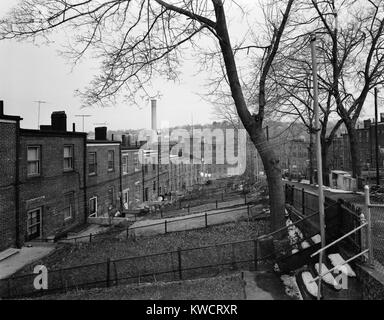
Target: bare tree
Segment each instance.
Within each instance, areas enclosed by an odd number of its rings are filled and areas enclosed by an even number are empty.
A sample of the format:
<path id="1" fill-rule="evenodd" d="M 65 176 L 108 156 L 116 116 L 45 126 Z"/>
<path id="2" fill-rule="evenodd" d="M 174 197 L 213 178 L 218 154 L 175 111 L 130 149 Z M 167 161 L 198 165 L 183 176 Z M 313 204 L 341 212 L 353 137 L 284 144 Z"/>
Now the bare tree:
<path id="1" fill-rule="evenodd" d="M 266 82 L 284 34 L 292 8 L 294 0 L 276 1 L 277 8 L 273 23 L 269 26 L 272 33 L 271 42 L 265 47 L 260 72 L 258 88 L 258 113 L 250 114 L 243 92 L 235 59 L 234 49 L 231 44 L 223 1 L 219 0 L 203 1 L 185 0 L 172 3 L 160 0 L 143 0 L 139 1 L 123 0 L 84 0 L 80 1 L 62 0 L 22 0 L 5 19 L 0 21 L 0 39 L 36 39 L 40 37 L 47 38 L 55 29 L 68 28 L 75 34 L 71 49 L 72 59 L 76 64 L 91 48 L 102 61 L 101 72 L 82 95 L 87 105 L 100 103 L 112 99 L 119 93 L 125 93 L 126 97 L 134 98 L 138 91 L 145 89 L 155 75 L 161 75 L 171 79 L 177 78 L 177 68 L 186 49 L 192 48 L 201 49 L 203 37 L 218 43 L 232 97 L 239 117 L 261 156 L 268 179 L 272 220 L 272 227 L 277 228 L 283 225 L 284 207 L 284 195 L 279 162 L 273 149 L 269 145 L 262 127 L 265 113 L 268 108 L 266 93 Z"/>
<path id="2" fill-rule="evenodd" d="M 279 108 L 275 110 L 275 113 L 285 116 L 289 119 L 298 119 L 305 126 L 310 139 L 308 150 L 309 152 L 310 182 L 313 183 L 314 161 L 314 144 L 313 137 L 316 132 L 314 128 L 313 97 L 313 92 L 311 68 L 311 58 L 310 54 L 308 37 L 304 32 L 303 36 L 299 36 L 293 47 L 291 43 L 289 48 L 285 48 L 286 53 L 284 59 L 279 68 L 275 68 L 270 78 L 275 82 L 276 90 L 280 91 L 280 101 Z M 329 165 L 327 158 L 328 150 L 343 122 L 338 116 L 336 112 L 336 106 L 332 99 L 332 92 L 320 82 L 319 91 L 320 123 L 321 127 L 321 151 L 323 162 L 324 181 L 328 181 Z M 322 74 L 327 73 L 326 64 L 319 64 L 318 73 Z M 337 120 L 330 124 L 331 119 Z"/>
<path id="3" fill-rule="evenodd" d="M 384 0 L 371 0 L 363 2 L 354 0 L 342 1 L 337 7 L 334 0 L 317 1 L 311 0 L 313 5 L 318 24 L 318 32 L 322 34 L 318 51 L 324 63 L 328 65 L 327 73 L 320 77 L 320 81 L 331 92 L 339 114 L 346 128 L 349 137 L 353 176 L 358 177 L 361 173 L 361 165 L 359 157 L 356 124 L 367 98 L 369 92 L 374 88 L 384 83 L 383 73 L 384 69 Z"/>

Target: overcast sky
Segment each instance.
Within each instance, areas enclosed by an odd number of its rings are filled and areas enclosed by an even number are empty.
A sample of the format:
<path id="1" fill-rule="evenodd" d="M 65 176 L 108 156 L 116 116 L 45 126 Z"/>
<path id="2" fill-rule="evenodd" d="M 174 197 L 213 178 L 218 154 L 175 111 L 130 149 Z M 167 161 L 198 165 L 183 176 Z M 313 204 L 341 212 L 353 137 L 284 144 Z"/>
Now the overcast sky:
<path id="1" fill-rule="evenodd" d="M 59 56 L 57 51 L 64 42 L 61 36 L 54 37 L 55 43 L 49 46 L 37 47 L 27 42 L 5 41 L 0 42 L 0 99 L 5 101 L 5 113 L 23 116 L 22 128 L 37 128 L 37 100 L 42 100 L 48 102 L 41 107 L 40 124 L 49 124 L 51 111 L 66 110 L 69 125 L 73 122 L 77 123 L 77 128 L 82 129 L 81 119 L 74 116 L 82 114 L 88 114 L 92 116 L 86 119 L 85 131 L 93 130 L 95 124 L 106 123 L 110 129 L 134 129 L 150 127 L 150 102 L 145 103 L 139 107 L 130 104 L 120 105 L 105 109 L 90 107 L 81 109 L 81 100 L 73 95 L 76 89 L 84 89 L 97 71 L 97 66 L 92 60 L 84 61 L 72 71 L 70 65 L 63 57 Z M 192 123 L 192 116 L 194 123 L 207 123 L 215 120 L 212 114 L 212 106 L 201 99 L 197 93 L 202 91 L 202 86 L 207 77 L 203 72 L 195 76 L 196 67 L 193 61 L 186 61 L 182 70 L 181 83 L 168 83 L 160 79 L 155 81 L 156 85 L 154 92 L 159 91 L 162 96 L 158 103 L 158 127 L 163 121 L 172 126 Z M 246 25 L 231 21 L 230 28 L 232 36 L 246 31 Z M 4 15 L 10 7 L 16 4 L 16 0 L 0 0 L 0 17 Z M 364 113 L 373 118 L 373 109 L 370 102 Z M 262 22 L 260 12 L 256 12 L 254 16 L 260 15 L 258 21 Z M 254 0 L 248 0 L 254 4 Z"/>
<path id="2" fill-rule="evenodd" d="M 51 111 L 62 110 L 66 111 L 69 124 L 73 122 L 77 123 L 77 128 L 82 129 L 81 118 L 74 116 L 82 114 L 88 114 L 93 116 L 85 119 L 85 131 L 93 130 L 94 124 L 106 123 L 110 129 L 150 128 L 150 101 L 139 106 L 126 104 L 103 109 L 93 107 L 81 108 L 81 100 L 73 95 L 76 89 L 84 89 L 97 71 L 97 65 L 92 61 L 84 61 L 73 70 L 66 59 L 58 55 L 58 50 L 63 42 L 62 36 L 55 36 L 53 45 L 37 47 L 27 42 L 5 41 L 0 42 L 0 99 L 4 100 L 6 113 L 23 116 L 22 128 L 37 128 L 38 118 L 37 113 L 38 107 L 35 101 L 42 100 L 48 102 L 41 106 L 40 124 L 49 124 Z M 202 73 L 195 75 L 196 67 L 193 61 L 185 61 L 179 83 L 168 83 L 158 78 L 152 92 L 159 91 L 162 96 L 158 102 L 158 126 L 165 122 L 172 126 L 191 123 L 192 119 L 194 123 L 208 123 L 215 120 L 212 114 L 212 105 L 202 100 L 197 93 L 202 91 L 202 86 L 207 77 Z M 12 0 L 0 0 L 0 18 L 18 1 Z"/>

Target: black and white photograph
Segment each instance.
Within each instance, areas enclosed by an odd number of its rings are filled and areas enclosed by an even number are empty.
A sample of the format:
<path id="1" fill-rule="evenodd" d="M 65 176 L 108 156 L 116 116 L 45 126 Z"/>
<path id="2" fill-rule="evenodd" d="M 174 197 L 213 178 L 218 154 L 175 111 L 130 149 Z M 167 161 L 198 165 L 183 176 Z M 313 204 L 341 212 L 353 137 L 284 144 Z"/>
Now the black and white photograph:
<path id="1" fill-rule="evenodd" d="M 261 301 L 336 300 L 384 300 L 384 0 L 0 0 L 0 298 L 1 302 L 55 300 L 120 300 L 138 313 L 136 318 L 198 319 L 204 316 L 246 320 L 246 307 L 253 311 Z"/>

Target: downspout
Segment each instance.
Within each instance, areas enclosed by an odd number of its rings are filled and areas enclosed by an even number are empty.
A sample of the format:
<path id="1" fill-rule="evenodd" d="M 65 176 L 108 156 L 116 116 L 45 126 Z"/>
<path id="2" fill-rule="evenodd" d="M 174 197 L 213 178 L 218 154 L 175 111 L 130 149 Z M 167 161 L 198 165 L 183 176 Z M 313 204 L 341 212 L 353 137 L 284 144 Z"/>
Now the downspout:
<path id="1" fill-rule="evenodd" d="M 123 205 L 122 182 L 122 148 L 121 144 L 119 144 L 119 176 L 120 194 L 120 211 L 124 210 L 123 209 Z"/>
<path id="2" fill-rule="evenodd" d="M 17 248 L 21 248 L 20 230 L 20 187 L 19 189 L 20 183 L 20 146 L 20 120 L 17 120 L 16 131 L 16 162 L 15 183 L 15 222 L 16 242 L 16 246 Z"/>
<path id="3" fill-rule="evenodd" d="M 88 213 L 88 208 L 87 189 L 87 165 L 88 161 L 87 160 L 88 156 L 87 151 L 87 134 L 85 134 L 84 137 L 84 148 L 83 153 L 84 151 L 83 160 L 83 175 L 84 173 L 83 181 L 84 187 L 83 185 L 84 199 L 84 209 L 85 223 L 87 223 Z"/>

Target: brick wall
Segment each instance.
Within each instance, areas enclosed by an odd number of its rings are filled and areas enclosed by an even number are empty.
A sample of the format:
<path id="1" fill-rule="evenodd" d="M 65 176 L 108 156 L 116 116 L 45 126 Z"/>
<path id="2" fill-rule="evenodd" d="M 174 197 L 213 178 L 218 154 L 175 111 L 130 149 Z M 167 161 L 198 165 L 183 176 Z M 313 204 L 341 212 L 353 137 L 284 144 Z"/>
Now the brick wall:
<path id="1" fill-rule="evenodd" d="M 81 135 L 66 135 L 38 134 L 34 135 L 31 131 L 25 131 L 21 130 L 20 153 L 20 214 L 21 212 L 20 230 L 21 234 L 26 240 L 27 236 L 27 220 L 28 212 L 40 208 L 42 213 L 42 228 L 41 237 L 58 236 L 84 223 L 85 219 L 84 182 L 84 142 L 85 136 Z M 28 177 L 27 172 L 27 146 L 41 146 L 41 171 L 39 176 L 35 177 Z M 73 171 L 65 172 L 63 164 L 63 155 L 64 145 L 72 145 L 74 152 L 74 167 Z M 73 195 L 72 212 L 72 218 L 64 219 L 64 213 L 68 207 L 68 202 L 64 197 L 70 193 Z"/>
<path id="2" fill-rule="evenodd" d="M 16 164 L 16 139 L 17 121 L 7 121 L 0 119 L 0 200 L 0 251 L 12 246 L 16 246 L 16 224 L 15 217 L 16 213 L 15 202 L 15 188 Z"/>
<path id="3" fill-rule="evenodd" d="M 105 216 L 116 213 L 117 210 L 121 210 L 120 201 L 120 143 L 115 143 L 102 142 L 98 143 L 87 143 L 87 155 L 92 152 L 96 152 L 97 162 L 97 173 L 94 175 L 88 175 L 87 180 L 87 196 L 88 204 L 91 198 L 97 198 L 97 216 Z M 109 172 L 108 168 L 108 151 L 114 151 L 114 170 Z M 110 192 L 113 188 L 113 200 L 110 199 Z M 112 204 L 112 210 L 110 208 Z"/>
<path id="4" fill-rule="evenodd" d="M 126 200 L 125 196 L 127 193 L 128 197 L 128 208 L 133 209 L 134 207 L 142 202 L 142 176 L 141 165 L 138 161 L 138 149 L 133 149 L 129 150 L 122 150 L 122 158 L 127 157 L 127 172 L 122 172 L 122 182 L 123 200 L 123 204 Z"/>

